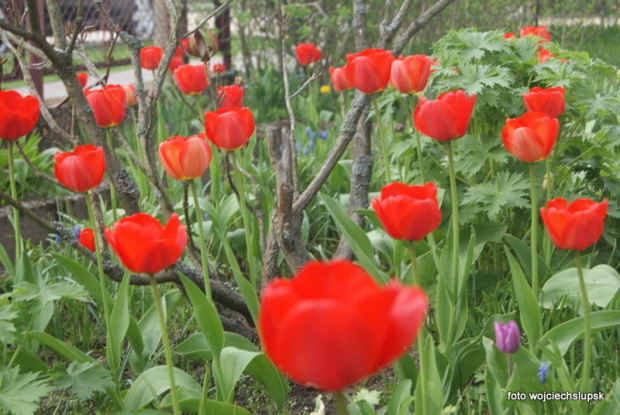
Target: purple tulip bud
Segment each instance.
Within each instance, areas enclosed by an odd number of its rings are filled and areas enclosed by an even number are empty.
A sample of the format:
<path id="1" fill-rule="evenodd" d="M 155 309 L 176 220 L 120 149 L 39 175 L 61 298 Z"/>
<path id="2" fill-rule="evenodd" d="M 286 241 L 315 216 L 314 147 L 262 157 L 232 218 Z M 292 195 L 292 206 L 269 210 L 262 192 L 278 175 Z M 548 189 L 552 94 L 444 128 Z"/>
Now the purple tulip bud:
<path id="1" fill-rule="evenodd" d="M 495 330 L 496 344 L 497 348 L 503 353 L 510 354 L 514 353 L 520 348 L 520 338 L 521 334 L 518 326 L 516 322 L 512 320 L 505 324 L 496 321 L 494 325 Z"/>

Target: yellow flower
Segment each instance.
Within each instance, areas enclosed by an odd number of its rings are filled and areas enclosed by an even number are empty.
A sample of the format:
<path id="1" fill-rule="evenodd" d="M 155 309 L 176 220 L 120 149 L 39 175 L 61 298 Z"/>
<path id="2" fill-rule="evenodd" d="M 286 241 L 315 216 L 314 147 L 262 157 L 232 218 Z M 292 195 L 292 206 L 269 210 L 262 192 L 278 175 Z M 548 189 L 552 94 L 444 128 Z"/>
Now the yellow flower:
<path id="1" fill-rule="evenodd" d="M 331 87 L 328 85 L 322 85 L 319 90 L 319 92 L 323 94 L 331 92 Z"/>

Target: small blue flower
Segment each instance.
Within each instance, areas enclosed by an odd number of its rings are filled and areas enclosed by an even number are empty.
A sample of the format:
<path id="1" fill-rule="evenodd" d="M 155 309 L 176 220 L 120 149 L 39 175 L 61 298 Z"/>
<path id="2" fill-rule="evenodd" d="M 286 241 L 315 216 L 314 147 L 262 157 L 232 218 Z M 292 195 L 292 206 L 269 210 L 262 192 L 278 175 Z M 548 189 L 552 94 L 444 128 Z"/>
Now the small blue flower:
<path id="1" fill-rule="evenodd" d="M 204 221 L 206 221 L 210 220 L 210 217 L 208 213 L 204 213 Z"/>
<path id="2" fill-rule="evenodd" d="M 305 133 L 310 139 L 315 139 L 317 134 L 309 127 L 311 126 L 306 126 Z"/>
<path id="3" fill-rule="evenodd" d="M 62 239 L 61 238 L 57 233 L 54 237 L 54 241 L 57 243 L 60 243 Z"/>
<path id="4" fill-rule="evenodd" d="M 549 373 L 549 363 L 547 362 L 542 362 L 539 367 L 538 372 L 539 382 L 542 383 L 546 383 L 547 381 L 547 377 Z"/>
<path id="5" fill-rule="evenodd" d="M 73 233 L 75 238 L 78 238 L 81 231 L 81 225 L 77 224 L 74 226 L 74 230 Z"/>
<path id="6" fill-rule="evenodd" d="M 308 148 L 309 152 L 314 152 L 314 148 L 315 142 L 314 140 L 310 140 L 307 145 L 307 150 Z"/>
<path id="7" fill-rule="evenodd" d="M 300 142 L 296 142 L 296 146 L 295 144 L 296 150 L 296 154 L 299 154 L 301 150 L 301 144 Z"/>
<path id="8" fill-rule="evenodd" d="M 329 135 L 329 131 L 327 130 L 323 131 L 319 131 L 318 136 L 320 138 L 324 140 L 328 140 L 327 139 Z"/>

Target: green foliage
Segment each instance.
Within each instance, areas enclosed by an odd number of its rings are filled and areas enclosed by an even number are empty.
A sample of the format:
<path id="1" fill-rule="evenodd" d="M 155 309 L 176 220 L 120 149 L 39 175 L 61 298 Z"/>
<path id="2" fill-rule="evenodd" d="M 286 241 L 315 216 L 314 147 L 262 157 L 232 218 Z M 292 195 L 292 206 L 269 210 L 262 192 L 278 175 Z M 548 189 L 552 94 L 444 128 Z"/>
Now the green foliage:
<path id="1" fill-rule="evenodd" d="M 84 400 L 89 398 L 97 392 L 102 393 L 106 391 L 106 389 L 114 387 L 114 383 L 111 374 L 97 362 L 82 363 L 72 362 L 67 367 L 61 366 L 55 367 L 52 371 L 52 376 L 55 380 L 56 387 L 64 389 L 69 388 L 80 399 Z"/>
<path id="2" fill-rule="evenodd" d="M 38 409 L 38 401 L 49 393 L 54 389 L 44 380 L 40 379 L 36 373 L 20 373 L 18 368 L 4 368 L 0 374 L 0 409 L 5 413 L 13 415 L 33 415 Z"/>

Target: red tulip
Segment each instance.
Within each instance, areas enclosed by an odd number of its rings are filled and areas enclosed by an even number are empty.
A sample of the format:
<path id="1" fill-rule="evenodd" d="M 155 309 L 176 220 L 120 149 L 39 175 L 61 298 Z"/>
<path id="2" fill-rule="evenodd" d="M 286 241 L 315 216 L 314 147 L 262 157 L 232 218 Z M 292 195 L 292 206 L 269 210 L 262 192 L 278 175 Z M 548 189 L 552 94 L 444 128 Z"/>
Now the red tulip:
<path id="1" fill-rule="evenodd" d="M 187 38 L 184 38 L 180 40 L 179 45 L 175 50 L 175 52 L 174 56 L 183 56 L 188 50 L 188 42 L 189 42 Z"/>
<path id="2" fill-rule="evenodd" d="M 189 137 L 184 137 L 178 136 L 167 139 L 159 145 L 159 157 L 165 171 L 172 179 L 181 181 L 190 180 L 199 177 L 205 172 L 209 165 L 212 157 L 212 152 L 203 135 L 197 135 Z"/>
<path id="3" fill-rule="evenodd" d="M 431 60 L 429 56 L 423 55 L 412 55 L 410 56 L 397 58 L 391 65 L 390 83 L 400 92 L 406 94 L 419 92 L 425 89 L 431 72 Z"/>
<path id="4" fill-rule="evenodd" d="M 126 113 L 127 100 L 124 87 L 119 85 L 109 85 L 97 90 L 90 90 L 85 87 L 84 92 L 88 102 L 92 108 L 97 125 L 101 127 L 110 127 L 118 125 L 124 120 Z"/>
<path id="5" fill-rule="evenodd" d="M 539 26 L 535 27 L 531 26 L 525 26 L 520 31 L 520 36 L 522 37 L 531 35 L 532 36 L 536 36 L 542 39 L 542 40 L 536 43 L 541 43 L 551 41 L 551 37 L 545 26 Z"/>
<path id="6" fill-rule="evenodd" d="M 87 82 L 88 77 L 88 73 L 84 72 L 81 72 L 76 74 L 78 81 L 82 87 L 85 87 Z"/>
<path id="7" fill-rule="evenodd" d="M 419 287 L 404 287 L 394 281 L 385 286 L 379 286 L 363 268 L 350 262 L 342 260 L 324 263 L 316 261 L 307 264 L 299 270 L 293 279 L 278 278 L 269 282 L 262 292 L 258 328 L 264 351 L 276 366 L 298 383 L 327 391 L 340 391 L 383 368 L 402 355 L 415 340 L 423 324 L 428 307 L 427 295 Z"/>
<path id="8" fill-rule="evenodd" d="M 39 118 L 39 103 L 36 97 L 31 95 L 23 96 L 17 92 L 12 90 L 4 91 L 0 90 L 0 138 L 12 141 L 29 133 L 35 126 Z"/>
<path id="9" fill-rule="evenodd" d="M 349 82 L 347 75 L 347 65 L 340 67 L 336 68 L 332 67 L 329 68 L 330 77 L 333 88 L 336 91 L 343 91 L 353 88 Z"/>
<path id="10" fill-rule="evenodd" d="M 516 35 L 512 32 L 507 32 L 509 33 L 505 33 L 502 37 L 505 39 L 512 39 L 516 37 Z"/>
<path id="11" fill-rule="evenodd" d="M 548 88 L 544 89 L 539 87 L 534 87 L 527 93 L 523 95 L 525 106 L 528 112 L 544 112 L 553 118 L 558 118 L 565 110 L 564 88 L 560 87 Z"/>
<path id="12" fill-rule="evenodd" d="M 187 65 L 182 65 L 173 71 L 173 80 L 182 93 L 190 95 L 201 93 L 208 87 L 208 81 L 205 67 L 201 64 L 196 65 L 186 64 Z"/>
<path id="13" fill-rule="evenodd" d="M 141 49 L 140 52 L 140 62 L 143 69 L 153 70 L 157 68 L 163 56 L 163 48 L 156 46 L 149 46 Z"/>
<path id="14" fill-rule="evenodd" d="M 415 127 L 423 134 L 440 141 L 447 141 L 462 137 L 467 131 L 471 118 L 476 98 L 474 93 L 469 98 L 463 90 L 456 90 L 444 93 L 438 97 L 438 99 L 429 101 L 425 97 L 421 97 L 417 106 L 414 111 L 413 118 Z"/>
<path id="15" fill-rule="evenodd" d="M 322 56 L 321 50 L 317 49 L 313 43 L 309 43 L 307 44 L 300 44 L 295 47 L 295 51 L 298 62 L 302 65 L 308 65 L 312 63 L 320 60 Z"/>
<path id="16" fill-rule="evenodd" d="M 558 136 L 559 128 L 559 123 L 557 119 L 549 117 L 546 113 L 540 112 L 531 112 L 514 119 L 507 119 L 504 129 L 502 131 L 502 139 L 506 149 L 519 159 L 526 162 L 535 162 L 547 158 L 551 152 Z"/>
<path id="17" fill-rule="evenodd" d="M 367 94 L 372 94 L 383 90 L 388 84 L 390 77 L 390 70 L 394 58 L 390 51 L 379 49 L 366 49 L 359 53 L 347 55 L 347 77 L 350 84 L 355 88 Z"/>
<path id="18" fill-rule="evenodd" d="M 234 84 L 232 85 L 218 87 L 217 91 L 218 93 L 218 98 L 220 101 L 220 107 L 224 108 L 227 107 L 243 107 L 244 89 L 241 85 Z"/>
<path id="19" fill-rule="evenodd" d="M 603 233 L 604 225 L 604 221 L 608 207 L 608 201 L 606 199 L 598 203 L 588 199 L 577 199 L 569 204 L 567 200 L 562 198 L 557 198 L 547 202 L 547 206 L 540 209 L 541 216 L 549 234 L 551 240 L 558 248 L 581 251 L 596 243 Z"/>
<path id="20" fill-rule="evenodd" d="M 132 106 L 136 105 L 138 101 L 137 98 L 135 91 L 135 85 L 131 84 L 124 84 L 126 85 L 122 85 L 122 87 L 125 91 L 126 101 L 126 105 L 128 106 Z"/>
<path id="21" fill-rule="evenodd" d="M 205 132 L 208 139 L 217 147 L 224 150 L 235 150 L 245 145 L 254 132 L 255 125 L 253 116 L 251 112 L 248 108 L 231 107 L 219 108 L 218 110 L 204 113 L 205 121 Z"/>
<path id="22" fill-rule="evenodd" d="M 180 223 L 177 213 L 172 214 L 165 226 L 148 214 L 140 213 L 122 219 L 114 224 L 112 229 L 106 227 L 105 232 L 106 239 L 125 267 L 133 272 L 139 273 L 154 274 L 174 264 L 180 257 L 186 246 L 187 240 L 186 228 Z"/>
<path id="23" fill-rule="evenodd" d="M 93 229 L 91 228 L 86 228 L 81 230 L 78 236 L 78 242 L 83 246 L 90 250 L 90 251 L 95 252 L 96 248 Z"/>
<path id="24" fill-rule="evenodd" d="M 226 71 L 226 68 L 224 64 L 222 63 L 217 63 L 212 66 L 212 71 L 215 73 L 222 73 Z"/>
<path id="25" fill-rule="evenodd" d="M 179 56 L 174 56 L 172 57 L 168 66 L 168 70 L 173 72 L 175 70 L 179 67 L 185 64 L 182 56 L 178 55 Z"/>
<path id="26" fill-rule="evenodd" d="M 103 148 L 94 146 L 90 144 L 78 146 L 72 152 L 56 153 L 54 157 L 55 162 L 54 173 L 59 182 L 69 189 L 78 192 L 85 192 L 96 187 L 101 183 L 105 170 L 105 158 Z"/>
<path id="27" fill-rule="evenodd" d="M 546 49 L 542 48 L 541 48 L 539 49 L 538 50 L 538 61 L 539 63 L 543 63 L 547 62 L 550 58 L 555 58 L 556 56 Z"/>
<path id="28" fill-rule="evenodd" d="M 392 238 L 410 241 L 418 241 L 422 239 L 439 225 L 441 218 L 441 213 L 437 199 L 437 189 L 434 183 L 428 183 L 422 186 L 414 185 L 410 186 L 399 182 L 395 182 L 382 187 L 380 199 L 373 198 L 371 202 L 374 209 L 385 230 Z"/>

